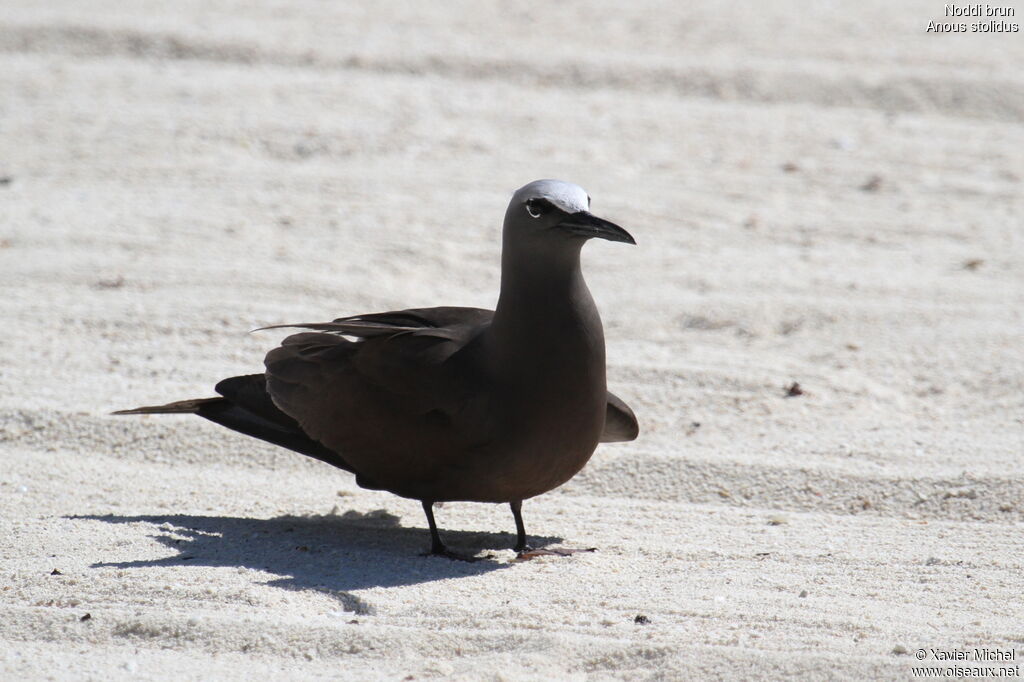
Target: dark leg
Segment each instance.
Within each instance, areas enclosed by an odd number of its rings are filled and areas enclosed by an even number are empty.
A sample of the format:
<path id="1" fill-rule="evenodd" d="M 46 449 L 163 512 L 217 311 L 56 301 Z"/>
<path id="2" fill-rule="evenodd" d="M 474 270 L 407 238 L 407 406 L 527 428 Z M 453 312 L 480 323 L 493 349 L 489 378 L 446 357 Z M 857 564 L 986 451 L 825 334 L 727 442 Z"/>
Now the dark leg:
<path id="1" fill-rule="evenodd" d="M 521 553 L 530 549 L 526 543 L 526 536 L 524 524 L 521 511 L 522 504 L 522 500 L 510 501 L 510 507 L 514 517 L 517 533 L 517 542 L 513 549 L 516 553 Z"/>
<path id="2" fill-rule="evenodd" d="M 430 554 L 444 554 L 446 549 L 440 537 L 436 524 L 432 508 L 434 502 L 423 500 L 422 505 L 427 518 L 431 535 L 431 540 L 432 544 Z"/>
<path id="3" fill-rule="evenodd" d="M 479 561 L 478 557 L 467 556 L 459 554 L 450 550 L 445 546 L 440 537 L 432 510 L 433 501 L 423 500 L 422 505 L 427 518 L 431 534 L 431 549 L 428 555 L 442 556 L 454 560 L 458 560 L 470 562 Z"/>
<path id="4" fill-rule="evenodd" d="M 514 550 L 517 554 L 517 561 L 525 561 L 540 556 L 568 556 L 580 552 L 593 552 L 597 548 L 576 549 L 562 548 L 540 549 L 534 549 L 526 544 L 526 534 L 521 512 L 522 504 L 521 500 L 509 502 L 514 518 L 517 531 L 517 541 Z"/>

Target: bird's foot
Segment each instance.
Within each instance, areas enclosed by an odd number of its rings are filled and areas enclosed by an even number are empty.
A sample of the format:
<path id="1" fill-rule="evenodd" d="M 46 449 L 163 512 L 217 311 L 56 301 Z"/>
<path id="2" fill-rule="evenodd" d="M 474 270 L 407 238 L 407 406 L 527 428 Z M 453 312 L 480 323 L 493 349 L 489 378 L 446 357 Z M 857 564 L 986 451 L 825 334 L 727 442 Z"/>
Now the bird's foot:
<path id="1" fill-rule="evenodd" d="M 598 549 L 596 547 L 586 548 L 543 548 L 535 549 L 527 545 L 520 548 L 515 548 L 517 555 L 514 561 L 526 561 L 541 556 L 569 556 L 576 553 L 587 552 L 594 552 Z"/>
<path id="2" fill-rule="evenodd" d="M 461 561 L 471 563 L 476 562 L 488 557 L 486 556 L 482 557 L 459 553 L 451 550 L 442 545 L 432 547 L 430 551 L 422 554 L 421 556 L 434 556 L 443 557 L 455 561 Z"/>

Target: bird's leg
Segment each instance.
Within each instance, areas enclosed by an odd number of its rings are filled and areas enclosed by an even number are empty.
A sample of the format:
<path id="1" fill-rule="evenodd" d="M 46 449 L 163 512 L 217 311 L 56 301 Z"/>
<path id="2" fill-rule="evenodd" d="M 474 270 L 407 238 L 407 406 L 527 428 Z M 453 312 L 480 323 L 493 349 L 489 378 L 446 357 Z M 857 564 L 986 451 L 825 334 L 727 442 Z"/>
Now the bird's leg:
<path id="1" fill-rule="evenodd" d="M 440 537 L 435 520 L 432 508 L 434 503 L 433 501 L 423 500 L 422 505 L 427 518 L 431 535 L 431 550 L 426 555 L 431 555 L 442 556 L 454 560 L 458 560 L 472 562 L 479 560 L 479 558 L 459 554 L 450 550 L 445 546 Z"/>
<path id="2" fill-rule="evenodd" d="M 526 544 L 526 534 L 521 512 L 522 504 L 520 499 L 509 503 L 515 520 L 517 532 L 517 542 L 513 549 L 517 554 L 517 560 L 528 560 L 540 556 L 568 556 L 581 552 L 594 552 L 596 548 L 575 549 L 571 548 L 552 548 L 534 549 Z"/>
<path id="3" fill-rule="evenodd" d="M 526 536 L 524 524 L 522 517 L 522 500 L 516 500 L 509 503 L 515 521 L 517 533 L 517 541 L 513 549 L 516 553 L 522 553 L 531 549 L 526 543 Z"/>
<path id="4" fill-rule="evenodd" d="M 427 518 L 431 535 L 431 539 L 432 545 L 430 554 L 443 554 L 446 549 L 440 537 L 437 527 L 432 508 L 434 502 L 423 500 L 422 505 Z"/>

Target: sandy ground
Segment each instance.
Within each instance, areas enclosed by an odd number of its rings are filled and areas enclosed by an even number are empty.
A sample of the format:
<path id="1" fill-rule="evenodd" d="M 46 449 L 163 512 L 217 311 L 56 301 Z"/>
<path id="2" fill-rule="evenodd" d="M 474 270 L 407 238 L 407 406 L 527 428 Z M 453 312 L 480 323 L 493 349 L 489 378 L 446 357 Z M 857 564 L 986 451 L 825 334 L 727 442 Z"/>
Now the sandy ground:
<path id="1" fill-rule="evenodd" d="M 493 3 L 5 1 L 0 24 L 0 678 L 13 679 L 242 679 L 265 678 L 668 679 L 911 679 L 918 649 L 982 648 L 1024 655 L 1024 353 L 1024 83 L 1022 34 L 926 35 L 925 24 L 942 16 L 942 2 L 774 3 Z M 634 232 L 639 248 L 599 242 L 586 248 L 585 271 L 606 323 L 611 388 L 634 406 L 643 429 L 636 443 L 603 446 L 574 481 L 525 505 L 527 527 L 536 543 L 599 547 L 596 553 L 512 564 L 512 520 L 505 507 L 450 503 L 437 512 L 452 545 L 491 556 L 473 565 L 419 556 L 429 539 L 418 503 L 356 488 L 350 475 L 188 417 L 109 418 L 109 410 L 208 394 L 218 378 L 255 371 L 281 333 L 246 334 L 259 325 L 436 304 L 493 306 L 497 289 L 500 221 L 511 190 L 539 176 L 576 180 L 594 196 L 594 210 Z"/>

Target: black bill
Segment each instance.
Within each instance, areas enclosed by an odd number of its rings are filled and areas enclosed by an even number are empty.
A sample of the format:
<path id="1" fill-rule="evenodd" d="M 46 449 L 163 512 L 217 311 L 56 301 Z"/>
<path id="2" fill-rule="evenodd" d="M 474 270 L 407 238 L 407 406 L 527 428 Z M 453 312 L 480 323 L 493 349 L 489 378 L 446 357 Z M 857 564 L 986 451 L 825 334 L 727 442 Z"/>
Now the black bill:
<path id="1" fill-rule="evenodd" d="M 599 238 L 617 242 L 622 242 L 635 245 L 635 240 L 626 230 L 611 222 L 595 216 L 587 211 L 580 211 L 569 215 L 558 224 L 557 228 L 566 230 L 576 235 L 586 238 Z"/>

